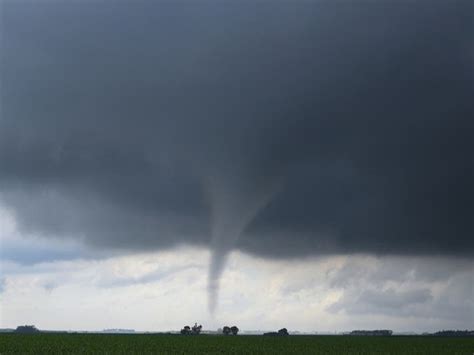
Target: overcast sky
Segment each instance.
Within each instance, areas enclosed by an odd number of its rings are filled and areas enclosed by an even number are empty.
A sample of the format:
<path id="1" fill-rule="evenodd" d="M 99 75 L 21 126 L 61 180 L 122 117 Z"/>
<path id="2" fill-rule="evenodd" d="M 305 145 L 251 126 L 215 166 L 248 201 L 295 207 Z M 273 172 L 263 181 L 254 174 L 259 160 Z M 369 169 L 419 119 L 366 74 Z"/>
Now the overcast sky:
<path id="1" fill-rule="evenodd" d="M 32 322 L 43 328 L 78 329 L 129 327 L 145 330 L 172 329 L 196 321 L 213 328 L 235 321 L 244 329 L 288 328 L 314 331 L 381 327 L 400 330 L 425 330 L 472 327 L 474 323 L 474 189 L 474 3 L 470 1 L 231 1 L 0 1 L 0 267 L 0 327 Z"/>

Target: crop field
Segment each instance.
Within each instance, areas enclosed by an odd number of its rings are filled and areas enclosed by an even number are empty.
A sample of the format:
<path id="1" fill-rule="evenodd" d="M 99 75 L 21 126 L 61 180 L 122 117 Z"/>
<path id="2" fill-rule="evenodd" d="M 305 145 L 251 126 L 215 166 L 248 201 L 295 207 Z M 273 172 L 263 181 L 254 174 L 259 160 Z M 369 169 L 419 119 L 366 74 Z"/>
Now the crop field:
<path id="1" fill-rule="evenodd" d="M 247 336 L 243 335 L 233 336 L 217 336 L 209 335 L 191 336 L 169 335 L 139 334 L 126 335 L 98 334 L 33 334 L 29 335 L 13 334 L 0 334 L 0 354 L 151 354 L 287 354 L 431 354 L 461 354 L 472 355 L 474 351 L 474 338 L 452 337 L 396 336 L 387 337 L 353 336 L 295 336 L 281 337 Z"/>

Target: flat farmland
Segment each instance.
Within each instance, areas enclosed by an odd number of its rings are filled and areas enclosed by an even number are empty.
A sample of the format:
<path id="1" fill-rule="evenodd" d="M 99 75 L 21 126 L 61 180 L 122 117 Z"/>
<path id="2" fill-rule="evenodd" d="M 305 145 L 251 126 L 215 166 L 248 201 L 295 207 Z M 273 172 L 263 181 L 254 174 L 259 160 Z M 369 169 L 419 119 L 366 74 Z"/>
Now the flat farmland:
<path id="1" fill-rule="evenodd" d="M 49 333 L 25 335 L 24 334 L 0 334 L 0 355 L 11 354 L 465 354 L 474 355 L 474 337 L 468 337 L 393 336 L 389 337 L 349 336 L 298 336 L 276 337 L 243 335 L 233 336 L 206 335 L 192 336 L 153 334 L 99 334 Z"/>

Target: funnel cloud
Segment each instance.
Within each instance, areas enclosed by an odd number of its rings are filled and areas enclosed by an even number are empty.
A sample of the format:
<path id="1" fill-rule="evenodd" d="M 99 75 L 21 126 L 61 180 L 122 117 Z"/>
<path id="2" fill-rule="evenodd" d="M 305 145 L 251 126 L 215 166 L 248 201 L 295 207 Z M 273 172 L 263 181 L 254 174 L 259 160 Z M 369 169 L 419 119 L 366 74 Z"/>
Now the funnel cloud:
<path id="1" fill-rule="evenodd" d="M 234 247 L 240 236 L 249 224 L 268 203 L 276 193 L 275 182 L 271 180 L 261 181 L 261 186 L 257 186 L 256 182 L 249 179 L 240 179 L 236 182 L 232 176 L 224 180 L 211 179 L 209 187 L 211 206 L 211 234 L 212 238 L 210 246 L 212 250 L 208 281 L 209 295 L 209 309 L 212 315 L 215 311 L 219 286 L 219 280 L 226 262 L 227 257 Z M 242 186 L 242 180 L 247 184 Z"/>
<path id="2" fill-rule="evenodd" d="M 298 258 L 317 255 L 344 254 L 474 256 L 474 126 L 473 87 L 474 71 L 474 5 L 472 1 L 367 1 L 245 2 L 229 0 L 219 4 L 211 1 L 190 2 L 142 1 L 34 2 L 1 1 L 0 200 L 15 216 L 20 230 L 50 237 L 78 239 L 94 249 L 131 252 L 166 249 L 182 244 L 207 247 L 213 251 L 209 273 L 209 307 L 212 312 L 217 304 L 218 287 L 229 251 L 236 250 L 268 258 Z"/>

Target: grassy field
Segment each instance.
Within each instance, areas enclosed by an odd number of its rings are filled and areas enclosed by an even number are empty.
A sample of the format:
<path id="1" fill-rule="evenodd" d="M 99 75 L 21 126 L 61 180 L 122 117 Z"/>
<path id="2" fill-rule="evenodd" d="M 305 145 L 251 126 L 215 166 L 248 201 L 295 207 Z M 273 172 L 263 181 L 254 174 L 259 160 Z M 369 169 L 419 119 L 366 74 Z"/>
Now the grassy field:
<path id="1" fill-rule="evenodd" d="M 436 354 L 463 354 L 470 355 L 474 354 L 474 338 L 460 338 L 409 336 L 375 337 L 335 336 L 299 336 L 277 337 L 251 336 L 214 336 L 210 335 L 190 336 L 141 334 L 131 335 L 73 334 L 35 334 L 31 335 L 9 334 L 0 334 L 0 354 L 132 354 L 285 354 Z"/>

